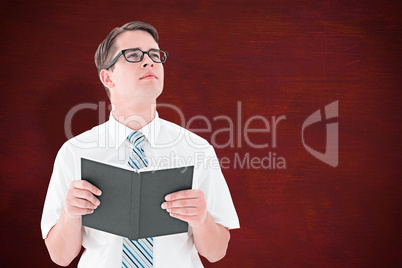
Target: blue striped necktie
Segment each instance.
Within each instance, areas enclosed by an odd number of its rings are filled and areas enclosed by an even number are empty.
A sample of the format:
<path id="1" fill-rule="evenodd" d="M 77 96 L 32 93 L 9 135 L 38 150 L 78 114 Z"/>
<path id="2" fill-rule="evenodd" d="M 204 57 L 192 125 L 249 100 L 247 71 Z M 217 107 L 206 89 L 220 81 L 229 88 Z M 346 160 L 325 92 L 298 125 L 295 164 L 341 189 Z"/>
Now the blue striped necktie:
<path id="1" fill-rule="evenodd" d="M 126 268 L 131 267 L 153 267 L 153 238 L 140 239 L 137 241 L 131 240 L 125 237 L 123 240 L 122 267 Z M 135 131 L 128 136 L 128 140 L 134 145 L 130 153 L 128 163 L 132 168 L 137 170 L 148 166 L 148 162 L 145 156 L 144 151 L 142 148 L 145 142 L 145 135 L 138 131 Z"/>

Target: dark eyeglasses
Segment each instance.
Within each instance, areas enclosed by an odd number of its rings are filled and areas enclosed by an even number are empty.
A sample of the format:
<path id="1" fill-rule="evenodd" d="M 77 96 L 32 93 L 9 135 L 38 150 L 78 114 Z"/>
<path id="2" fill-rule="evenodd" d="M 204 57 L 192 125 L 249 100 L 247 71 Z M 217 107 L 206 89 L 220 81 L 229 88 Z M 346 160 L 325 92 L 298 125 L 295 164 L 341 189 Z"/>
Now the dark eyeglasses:
<path id="1" fill-rule="evenodd" d="M 121 55 L 123 55 L 126 61 L 133 63 L 139 62 L 143 60 L 144 54 L 147 54 L 152 61 L 156 63 L 163 63 L 167 60 L 168 52 L 166 51 L 161 50 L 157 49 L 151 49 L 148 51 L 143 51 L 139 49 L 135 48 L 136 49 L 126 49 L 119 52 L 116 56 L 106 68 L 106 70 L 107 70 L 114 65 Z"/>

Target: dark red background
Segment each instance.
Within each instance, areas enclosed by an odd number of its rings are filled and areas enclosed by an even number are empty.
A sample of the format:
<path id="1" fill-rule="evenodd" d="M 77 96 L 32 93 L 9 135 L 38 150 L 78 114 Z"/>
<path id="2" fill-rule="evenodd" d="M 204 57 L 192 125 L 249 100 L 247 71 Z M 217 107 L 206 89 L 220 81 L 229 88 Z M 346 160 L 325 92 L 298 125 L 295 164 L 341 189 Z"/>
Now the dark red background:
<path id="1" fill-rule="evenodd" d="M 134 20 L 146 21 L 154 25 L 160 33 L 160 47 L 170 52 L 165 68 L 165 89 L 158 102 L 174 104 L 182 110 L 187 120 L 196 115 L 203 115 L 210 119 L 218 115 L 227 115 L 235 121 L 237 102 L 241 101 L 243 122 L 255 114 L 266 117 L 286 115 L 286 120 L 279 122 L 276 148 L 272 148 L 270 134 L 256 133 L 249 135 L 253 143 L 270 143 L 270 148 L 254 149 L 243 142 L 242 147 L 216 149 L 219 158 L 227 157 L 233 161 L 235 154 L 262 157 L 272 151 L 286 159 L 286 169 L 227 168 L 223 170 L 239 215 L 241 229 L 232 231 L 227 257 L 213 265 L 204 261 L 206 267 L 273 267 L 334 266 L 386 267 L 402 265 L 401 206 L 401 129 L 400 125 L 401 99 L 401 1 L 179 1 L 174 4 L 164 1 L 0 1 L 1 39 L 0 50 L 2 62 L 0 85 L 1 150 L 0 221 L 1 232 L 0 267 L 53 267 L 40 233 L 40 218 L 55 155 L 66 139 L 64 132 L 64 118 L 71 108 L 80 103 L 107 101 L 107 97 L 97 77 L 93 56 L 98 45 L 112 28 Z M 317 160 L 304 149 L 301 140 L 301 124 L 313 112 L 339 99 L 340 158 L 338 167 L 333 168 Z M 73 132 L 78 134 L 98 124 L 98 111 L 83 110 L 73 118 Z M 319 124 L 306 130 L 306 141 L 312 147 L 323 150 L 325 142 L 325 124 Z M 179 123 L 179 117 L 167 109 L 160 109 L 161 117 Z M 228 126 L 221 120 L 213 123 L 212 131 Z M 229 136 L 222 133 L 218 141 L 223 144 Z M 209 140 L 212 133 L 198 133 Z M 254 122 L 256 127 L 261 127 L 261 122 Z M 193 126 L 203 127 L 202 122 Z"/>

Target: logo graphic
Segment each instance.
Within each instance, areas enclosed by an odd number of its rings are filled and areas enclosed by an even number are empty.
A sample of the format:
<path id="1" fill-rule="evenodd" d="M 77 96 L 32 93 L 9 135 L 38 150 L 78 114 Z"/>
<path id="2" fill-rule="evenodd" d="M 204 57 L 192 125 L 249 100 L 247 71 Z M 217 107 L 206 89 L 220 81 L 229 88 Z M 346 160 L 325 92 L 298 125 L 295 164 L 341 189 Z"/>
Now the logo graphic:
<path id="1" fill-rule="evenodd" d="M 304 138 L 304 129 L 308 126 L 322 121 L 321 115 L 321 111 L 317 109 L 317 111 L 310 115 L 304 122 L 302 126 L 302 141 L 304 146 L 308 152 L 321 161 L 333 167 L 338 166 L 338 123 L 326 123 L 326 145 L 324 154 L 313 149 L 306 144 Z M 332 118 L 338 118 L 338 100 L 325 106 L 325 120 L 328 120 Z"/>

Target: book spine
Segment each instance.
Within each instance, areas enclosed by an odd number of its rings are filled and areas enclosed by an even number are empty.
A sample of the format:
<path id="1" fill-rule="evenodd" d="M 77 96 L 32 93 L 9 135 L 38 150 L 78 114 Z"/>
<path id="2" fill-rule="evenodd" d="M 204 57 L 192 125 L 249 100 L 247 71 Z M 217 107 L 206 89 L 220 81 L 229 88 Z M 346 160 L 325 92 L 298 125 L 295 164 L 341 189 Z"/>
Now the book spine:
<path id="1" fill-rule="evenodd" d="M 130 237 L 128 237 L 132 240 L 138 240 L 139 232 L 140 211 L 141 189 L 141 177 L 140 173 L 138 173 L 132 172 L 131 189 L 131 198 L 130 202 L 131 202 L 130 208 L 131 206 L 130 217 Z"/>

